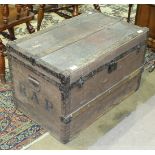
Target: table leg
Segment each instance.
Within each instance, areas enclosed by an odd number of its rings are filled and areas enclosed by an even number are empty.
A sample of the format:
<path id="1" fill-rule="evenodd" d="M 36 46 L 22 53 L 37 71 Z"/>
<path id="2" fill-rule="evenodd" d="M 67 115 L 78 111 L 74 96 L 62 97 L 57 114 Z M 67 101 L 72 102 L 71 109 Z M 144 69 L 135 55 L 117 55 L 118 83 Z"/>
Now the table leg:
<path id="1" fill-rule="evenodd" d="M 41 30 L 40 29 L 41 24 L 44 17 L 44 12 L 45 4 L 41 4 L 43 5 L 40 5 L 38 13 L 37 22 L 37 31 Z"/>
<path id="2" fill-rule="evenodd" d="M 101 10 L 99 4 L 93 4 L 95 9 L 100 12 L 101 12 Z"/>
<path id="3" fill-rule="evenodd" d="M 0 40 L 0 81 L 1 83 L 5 83 L 6 82 L 5 77 L 5 64 L 4 51 L 3 53 L 4 49 L 4 46 L 1 39 Z"/>
<path id="4" fill-rule="evenodd" d="M 129 4 L 128 16 L 127 21 L 129 24 L 130 20 L 131 11 L 133 4 Z"/>
<path id="5" fill-rule="evenodd" d="M 79 14 L 78 9 L 78 5 L 74 5 L 73 8 L 73 14 L 72 12 L 73 17 L 78 15 Z"/>
<path id="6" fill-rule="evenodd" d="M 15 40 L 16 38 L 15 39 L 14 28 L 12 27 L 10 28 L 8 28 L 9 33 L 10 37 L 9 35 L 10 40 Z"/>

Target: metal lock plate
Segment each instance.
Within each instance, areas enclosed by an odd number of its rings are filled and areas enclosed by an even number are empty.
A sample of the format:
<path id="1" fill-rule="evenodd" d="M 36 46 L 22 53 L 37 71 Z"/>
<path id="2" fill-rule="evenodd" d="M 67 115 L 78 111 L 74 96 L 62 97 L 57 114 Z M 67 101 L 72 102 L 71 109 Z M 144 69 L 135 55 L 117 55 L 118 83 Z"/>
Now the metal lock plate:
<path id="1" fill-rule="evenodd" d="M 113 61 L 111 61 L 108 65 L 108 73 L 112 73 L 113 71 L 117 69 L 117 62 Z"/>
<path id="2" fill-rule="evenodd" d="M 81 76 L 78 83 L 79 88 L 81 88 L 84 84 L 84 80 Z"/>

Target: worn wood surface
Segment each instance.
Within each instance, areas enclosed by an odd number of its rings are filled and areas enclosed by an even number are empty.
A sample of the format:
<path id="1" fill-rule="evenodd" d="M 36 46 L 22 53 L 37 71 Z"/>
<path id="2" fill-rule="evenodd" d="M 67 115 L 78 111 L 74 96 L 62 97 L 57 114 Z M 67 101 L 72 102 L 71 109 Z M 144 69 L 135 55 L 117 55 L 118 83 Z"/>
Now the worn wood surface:
<path id="1" fill-rule="evenodd" d="M 86 81 L 82 87 L 83 88 L 75 87 L 71 90 L 71 98 L 70 109 L 69 113 L 74 111 L 78 108 L 86 103 L 92 99 L 100 93 L 105 91 L 112 86 L 118 82 L 123 78 L 142 66 L 142 65 L 144 62 L 145 49 L 145 45 L 142 46 L 139 52 L 136 52 L 140 49 L 135 49 L 135 51 L 131 52 L 121 59 L 117 61 L 117 69 L 111 73 L 109 74 L 106 67 L 102 72 L 100 72 L 93 77 Z"/>
<path id="2" fill-rule="evenodd" d="M 130 77 L 127 81 L 125 80 L 113 87 L 111 90 L 104 93 L 91 102 L 90 102 L 86 108 L 82 108 L 80 113 L 79 111 L 77 115 L 77 116 L 73 118 L 70 124 L 70 135 L 69 140 L 73 138 L 82 130 L 86 128 L 97 119 L 102 116 L 102 115 L 113 107 L 120 103 L 122 100 L 131 94 L 135 91 L 136 91 L 138 86 L 139 86 L 139 81 L 141 77 L 141 73 L 139 73 L 130 79 Z M 92 103 L 92 107 L 91 105 Z"/>
<path id="3" fill-rule="evenodd" d="M 14 95 L 15 100 L 18 104 L 17 105 L 46 128 L 59 140 L 65 144 L 82 130 L 87 127 L 100 116 L 116 102 L 120 102 L 121 99 L 137 89 L 140 83 L 141 71 L 143 67 L 147 35 L 147 29 L 138 27 L 104 15 L 100 13 L 89 13 L 64 21 L 56 26 L 43 31 L 41 31 L 27 38 L 16 41 L 7 45 L 9 60 L 13 77 L 15 94 Z"/>
<path id="4" fill-rule="evenodd" d="M 125 23 L 116 18 L 111 18 L 101 13 L 90 13 L 81 15 L 58 24 L 57 26 L 53 27 L 41 32 L 31 36 L 27 39 L 18 40 L 14 47 L 23 52 L 20 52 L 30 58 L 36 59 L 36 65 L 39 65 L 43 62 L 48 69 L 57 68 L 60 73 L 67 71 L 71 74 L 71 81 L 73 82 L 77 80 L 82 73 L 85 68 L 91 68 L 93 71 L 93 63 L 98 59 L 98 67 L 102 65 L 103 61 L 107 62 L 111 60 L 118 55 L 124 52 L 125 48 L 129 49 L 141 42 L 144 42 L 148 29 L 142 28 Z M 88 74 L 90 70 L 86 69 L 84 74 Z M 115 54 L 111 54 L 112 51 Z M 97 64 L 95 64 L 96 69 Z"/>

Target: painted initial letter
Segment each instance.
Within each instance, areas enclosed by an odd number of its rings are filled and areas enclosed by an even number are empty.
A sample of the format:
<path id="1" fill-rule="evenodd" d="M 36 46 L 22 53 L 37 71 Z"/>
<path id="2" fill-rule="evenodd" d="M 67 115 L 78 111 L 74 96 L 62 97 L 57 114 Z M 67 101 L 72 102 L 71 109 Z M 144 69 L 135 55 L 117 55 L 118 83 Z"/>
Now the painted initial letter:
<path id="1" fill-rule="evenodd" d="M 39 102 L 36 92 L 33 92 L 33 94 L 31 100 L 35 101 L 35 103 L 39 104 Z"/>
<path id="2" fill-rule="evenodd" d="M 19 84 L 19 89 L 21 94 L 26 97 L 27 96 L 26 92 L 26 88 L 24 84 L 20 83 Z"/>

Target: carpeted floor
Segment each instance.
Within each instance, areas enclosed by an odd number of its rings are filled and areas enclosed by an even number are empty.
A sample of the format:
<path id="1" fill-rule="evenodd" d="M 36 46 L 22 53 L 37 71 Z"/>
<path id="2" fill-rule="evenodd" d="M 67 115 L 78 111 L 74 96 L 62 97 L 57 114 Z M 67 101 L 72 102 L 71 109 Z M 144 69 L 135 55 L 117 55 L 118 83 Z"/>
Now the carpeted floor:
<path id="1" fill-rule="evenodd" d="M 1 83 L 0 88 L 0 140 L 0 149 L 20 149 L 24 147 L 29 144 L 36 139 L 41 135 L 47 131 L 43 129 L 36 123 L 22 113 L 17 110 L 15 105 L 13 101 L 12 100 L 12 92 L 10 91 L 6 91 L 5 92 L 6 88 L 8 89 L 12 88 L 8 85 L 2 85 Z M 101 7 L 102 13 L 104 13 L 111 16 L 116 16 L 122 18 L 122 20 L 126 21 L 128 10 L 128 5 L 108 5 L 103 4 L 105 5 L 100 5 Z M 44 19 L 42 23 L 41 29 L 44 29 L 55 24 L 64 20 L 65 19 L 61 17 L 54 13 L 45 13 L 45 15 Z M 20 38 L 30 35 L 27 30 L 25 24 L 22 24 L 16 27 L 15 28 L 15 34 L 17 39 Z M 80 12 L 83 13 L 87 11 L 91 11 L 94 7 L 91 5 L 82 5 L 80 8 Z M 9 72 L 8 63 L 7 63 L 6 64 L 6 78 L 8 83 L 10 83 L 10 76 Z M 136 10 L 136 5 L 132 8 L 131 19 L 131 23 L 134 23 L 134 19 Z M 34 19 L 30 22 L 34 27 L 36 30 L 37 20 L 37 14 Z M 8 41 L 6 38 L 1 35 L 0 36 L 2 39 L 5 45 Z M 7 59 L 6 57 L 6 63 Z"/>
<path id="2" fill-rule="evenodd" d="M 1 93 L 0 98 L 0 148 L 1 150 L 20 149 L 27 144 L 28 144 L 35 140 L 36 139 L 46 131 L 40 127 L 41 126 L 37 124 L 29 118 L 21 113 L 20 111 L 16 110 L 16 107 L 12 101 L 12 91 L 9 91 Z"/>

